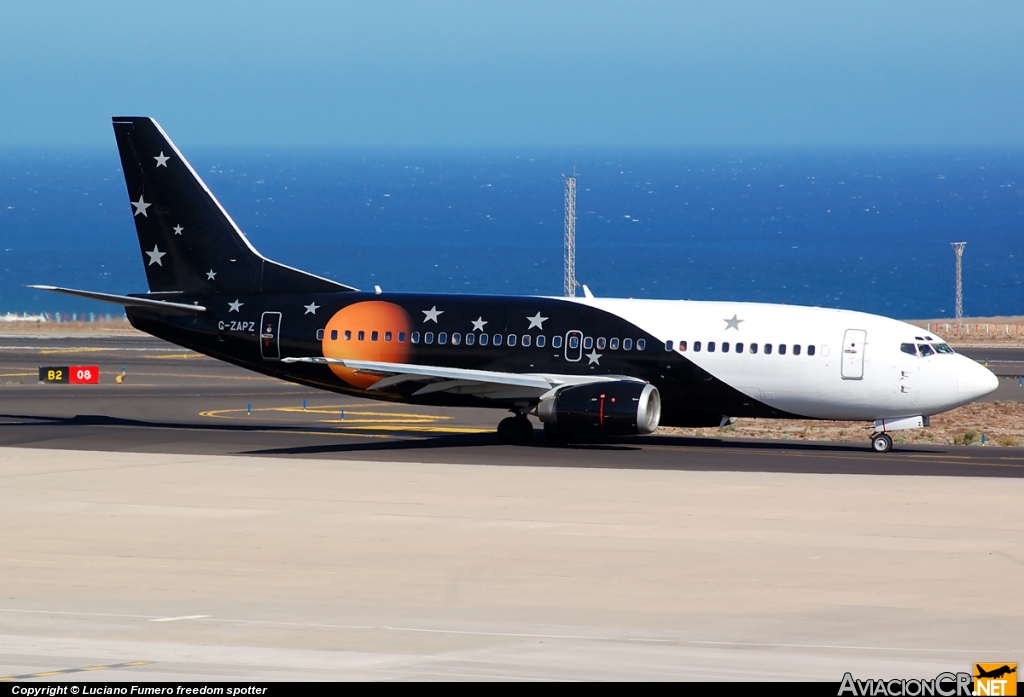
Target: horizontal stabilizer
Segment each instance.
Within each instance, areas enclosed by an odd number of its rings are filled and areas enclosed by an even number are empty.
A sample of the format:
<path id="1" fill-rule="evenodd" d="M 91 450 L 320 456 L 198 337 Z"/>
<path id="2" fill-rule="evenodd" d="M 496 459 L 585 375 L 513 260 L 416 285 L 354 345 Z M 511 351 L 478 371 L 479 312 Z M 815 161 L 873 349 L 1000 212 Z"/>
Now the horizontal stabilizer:
<path id="1" fill-rule="evenodd" d="M 102 302 L 112 303 L 118 305 L 151 308 L 171 312 L 178 312 L 198 314 L 206 311 L 206 307 L 194 304 L 177 303 L 159 300 L 86 291 L 70 289 L 46 285 L 29 285 L 30 288 L 51 291 Z"/>

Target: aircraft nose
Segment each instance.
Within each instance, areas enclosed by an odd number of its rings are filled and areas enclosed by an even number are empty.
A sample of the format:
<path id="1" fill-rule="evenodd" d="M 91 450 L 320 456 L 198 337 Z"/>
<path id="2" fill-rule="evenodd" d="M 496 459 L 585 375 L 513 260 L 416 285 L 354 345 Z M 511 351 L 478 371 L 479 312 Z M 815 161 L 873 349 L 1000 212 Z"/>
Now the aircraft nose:
<path id="1" fill-rule="evenodd" d="M 968 359 L 969 363 L 962 366 L 957 377 L 959 399 L 964 403 L 970 403 L 996 390 L 999 385 L 999 379 L 992 371 Z"/>

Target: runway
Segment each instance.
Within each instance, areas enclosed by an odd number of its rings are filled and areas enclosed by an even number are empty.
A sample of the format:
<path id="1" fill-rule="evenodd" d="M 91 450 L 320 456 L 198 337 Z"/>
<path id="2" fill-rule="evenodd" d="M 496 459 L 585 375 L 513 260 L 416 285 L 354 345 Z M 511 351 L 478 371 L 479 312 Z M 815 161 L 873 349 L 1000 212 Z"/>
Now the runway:
<path id="1" fill-rule="evenodd" d="M 942 670 L 965 670 L 974 660 L 1013 661 L 1024 651 L 1024 594 L 1015 580 L 1023 564 L 1024 448 L 903 447 L 883 456 L 846 444 L 652 438 L 551 447 L 540 436 L 528 447 L 499 446 L 492 430 L 502 412 L 424 409 L 345 398 L 274 381 L 150 340 L 0 339 L 0 542 L 0 675 L 55 680 L 376 679 L 838 679 L 849 669 L 858 677 L 930 677 Z M 100 385 L 36 385 L 39 365 L 100 365 Z"/>
<path id="2" fill-rule="evenodd" d="M 505 413 L 499 410 L 445 409 L 397 405 L 330 394 L 258 375 L 152 339 L 76 339 L 37 340 L 0 338 L 0 445 L 114 452 L 148 452 L 220 455 L 245 455 L 523 466 L 900 475 L 1024 477 L 1024 448 L 968 449 L 945 446 L 901 446 L 882 457 L 870 451 L 868 440 L 858 444 L 654 436 L 582 443 L 568 446 L 547 443 L 538 426 L 533 443 L 529 447 L 499 446 L 493 430 Z M 39 365 L 100 365 L 100 385 L 38 385 Z M 1007 380 L 1001 391 L 1017 391 L 1017 380 Z M 113 377 L 125 370 L 124 384 L 117 385 Z"/>

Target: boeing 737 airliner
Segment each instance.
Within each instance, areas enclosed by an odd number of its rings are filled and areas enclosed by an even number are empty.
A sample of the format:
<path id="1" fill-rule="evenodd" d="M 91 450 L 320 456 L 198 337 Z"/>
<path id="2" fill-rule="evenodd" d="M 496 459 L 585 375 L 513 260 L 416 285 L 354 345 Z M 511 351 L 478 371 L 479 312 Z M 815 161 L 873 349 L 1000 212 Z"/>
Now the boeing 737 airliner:
<path id="1" fill-rule="evenodd" d="M 514 412 L 497 426 L 501 442 L 524 443 L 534 434 L 530 416 L 540 419 L 548 437 L 648 434 L 660 426 L 723 426 L 741 417 L 873 421 L 872 448 L 881 453 L 892 449 L 890 431 L 927 426 L 929 416 L 971 402 L 997 389 L 995 375 L 914 325 L 859 312 L 772 304 L 595 298 L 589 291 L 577 298 L 364 292 L 272 261 L 259 254 L 156 122 L 144 117 L 115 117 L 113 123 L 150 292 L 123 296 L 45 286 L 35 287 L 123 305 L 133 327 L 206 355 L 271 376 L 326 390 L 377 399 L 426 405 L 491 407 Z"/>

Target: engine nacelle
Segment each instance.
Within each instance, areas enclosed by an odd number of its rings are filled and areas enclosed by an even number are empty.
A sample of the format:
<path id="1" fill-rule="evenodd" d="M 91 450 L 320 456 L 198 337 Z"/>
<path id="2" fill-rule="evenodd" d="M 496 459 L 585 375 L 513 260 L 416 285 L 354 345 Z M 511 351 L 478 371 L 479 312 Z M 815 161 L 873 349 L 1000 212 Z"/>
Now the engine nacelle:
<path id="1" fill-rule="evenodd" d="M 661 415 L 661 403 L 659 391 L 651 384 L 623 380 L 612 382 L 591 383 L 563 388 L 552 397 L 541 401 L 537 408 L 537 414 L 541 421 L 564 433 L 599 433 L 609 435 L 629 435 L 653 433 L 658 427 Z"/>

